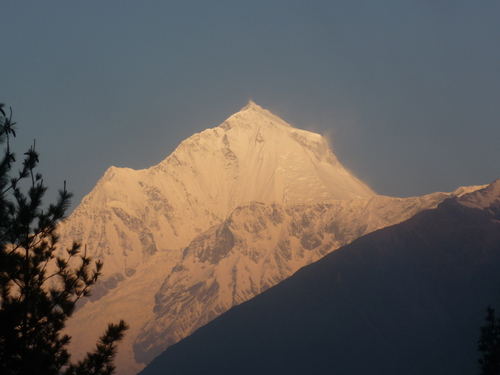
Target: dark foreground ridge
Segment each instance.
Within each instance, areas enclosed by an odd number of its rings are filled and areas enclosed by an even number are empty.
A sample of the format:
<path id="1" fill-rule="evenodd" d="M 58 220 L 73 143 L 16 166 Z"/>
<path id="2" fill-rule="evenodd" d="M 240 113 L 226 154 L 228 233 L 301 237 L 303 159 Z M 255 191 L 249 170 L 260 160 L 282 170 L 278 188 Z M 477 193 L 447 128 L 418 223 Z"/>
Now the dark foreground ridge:
<path id="1" fill-rule="evenodd" d="M 251 300 L 232 309 L 167 350 L 144 369 L 141 375 L 166 374 L 332 374 L 470 374 L 477 373 L 477 342 L 486 307 L 500 301 L 500 242 L 499 199 L 489 207 L 482 209 L 466 207 L 453 198 L 444 201 L 437 209 L 421 212 L 406 222 L 369 234 L 330 254 L 321 260 L 300 270 L 293 276 Z"/>

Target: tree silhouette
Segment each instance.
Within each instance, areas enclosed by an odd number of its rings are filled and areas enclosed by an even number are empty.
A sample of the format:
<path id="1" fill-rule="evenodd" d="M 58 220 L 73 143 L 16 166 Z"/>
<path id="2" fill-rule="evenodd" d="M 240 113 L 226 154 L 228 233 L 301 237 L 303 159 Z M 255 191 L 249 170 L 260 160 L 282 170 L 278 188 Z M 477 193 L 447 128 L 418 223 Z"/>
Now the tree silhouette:
<path id="1" fill-rule="evenodd" d="M 500 319 L 495 317 L 495 310 L 489 305 L 487 309 L 487 314 L 485 318 L 486 323 L 481 328 L 480 338 L 478 342 L 478 349 L 481 353 L 481 357 L 479 359 L 479 363 L 481 367 L 480 375 L 500 375 Z"/>
<path id="2" fill-rule="evenodd" d="M 13 374 L 112 374 L 114 370 L 113 360 L 116 353 L 116 343 L 121 340 L 128 326 L 122 320 L 117 324 L 110 324 L 92 352 L 76 364 L 69 364 L 70 355 L 67 349 L 71 337 L 62 333 L 66 321 L 75 310 L 75 303 L 81 298 L 89 295 L 91 286 L 98 280 L 102 266 L 101 261 L 94 261 L 81 250 L 81 245 L 75 242 L 72 247 L 63 252 L 57 249 L 58 236 L 57 229 L 58 222 L 64 218 L 72 194 L 67 192 L 65 182 L 56 202 L 44 210 L 42 206 L 42 199 L 47 189 L 40 174 L 34 172 L 40 160 L 34 144 L 24 155 L 22 166 L 16 174 L 12 172 L 16 158 L 10 147 L 11 137 L 16 137 L 15 124 L 12 120 L 12 109 L 8 116 L 0 103 L 0 144 L 5 144 L 4 155 L 0 162 L 0 375 Z M 23 180 L 29 185 L 26 194 L 21 187 Z"/>

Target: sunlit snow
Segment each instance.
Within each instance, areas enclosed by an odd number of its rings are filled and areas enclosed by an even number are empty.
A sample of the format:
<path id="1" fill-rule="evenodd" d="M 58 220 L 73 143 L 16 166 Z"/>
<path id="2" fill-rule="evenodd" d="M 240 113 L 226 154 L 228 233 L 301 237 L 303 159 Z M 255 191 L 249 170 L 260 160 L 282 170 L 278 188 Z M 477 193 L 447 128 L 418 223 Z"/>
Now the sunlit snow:
<path id="1" fill-rule="evenodd" d="M 143 170 L 111 167 L 61 227 L 61 244 L 67 247 L 74 238 L 85 244 L 89 253 L 103 260 L 105 265 L 102 281 L 94 290 L 94 297 L 69 320 L 67 330 L 73 338 L 72 350 L 76 359 L 89 349 L 109 323 L 124 318 L 132 326 L 118 352 L 118 374 L 130 375 L 135 373 L 160 352 L 233 306 L 251 298 L 289 276 L 300 268 L 364 234 L 405 220 L 423 209 L 433 208 L 447 197 L 468 192 L 466 188 L 453 193 L 434 193 L 427 196 L 401 199 L 379 196 L 343 167 L 320 135 L 294 128 L 269 112 L 252 102 L 216 128 L 206 130 L 187 139 L 159 165 Z"/>

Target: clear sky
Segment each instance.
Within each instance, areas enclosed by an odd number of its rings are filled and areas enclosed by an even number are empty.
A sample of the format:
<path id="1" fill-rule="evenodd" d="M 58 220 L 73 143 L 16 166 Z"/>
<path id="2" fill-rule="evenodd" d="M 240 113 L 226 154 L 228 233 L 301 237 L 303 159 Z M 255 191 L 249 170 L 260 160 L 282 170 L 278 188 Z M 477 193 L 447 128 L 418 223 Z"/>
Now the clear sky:
<path id="1" fill-rule="evenodd" d="M 500 177 L 500 0 L 288 1 L 53 1 L 1 1 L 0 6 L 0 101 L 13 108 L 19 134 L 14 144 L 19 157 L 35 139 L 41 158 L 40 170 L 52 193 L 66 181 L 75 194 L 74 207 L 88 194 L 108 167 L 149 168 L 167 157 L 182 140 L 207 128 L 215 127 L 251 100 L 279 116 L 294 126 L 327 135 L 339 160 L 379 194 L 404 197 L 453 190 L 459 186 L 485 184 Z"/>

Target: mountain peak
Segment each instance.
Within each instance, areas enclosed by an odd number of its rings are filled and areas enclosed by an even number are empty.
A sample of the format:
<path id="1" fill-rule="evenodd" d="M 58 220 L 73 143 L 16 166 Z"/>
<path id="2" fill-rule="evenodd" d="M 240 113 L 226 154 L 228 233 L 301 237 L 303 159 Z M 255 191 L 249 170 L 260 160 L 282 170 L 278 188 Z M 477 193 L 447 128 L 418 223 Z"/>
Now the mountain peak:
<path id="1" fill-rule="evenodd" d="M 459 203 L 465 206 L 473 208 L 477 208 L 482 210 L 500 206 L 500 199 L 498 198 L 500 195 L 500 179 L 497 179 L 492 183 L 481 189 L 465 195 L 459 199 Z M 498 208 L 494 209 L 497 213 Z"/>
<path id="2" fill-rule="evenodd" d="M 248 110 L 258 110 L 263 111 L 264 109 L 260 106 L 251 100 L 247 103 L 247 105 L 243 107 L 240 111 L 240 112 Z"/>
<path id="3" fill-rule="evenodd" d="M 191 137 L 182 143 L 179 147 L 164 163 L 179 161 L 184 165 L 189 165 L 183 178 L 191 175 L 200 185 L 200 191 L 205 194 L 208 180 L 214 190 L 212 196 L 200 197 L 199 201 L 213 201 L 217 190 L 219 197 L 226 196 L 227 209 L 220 215 L 225 216 L 238 205 L 254 201 L 269 203 L 276 202 L 291 204 L 341 199 L 369 198 L 376 195 L 370 188 L 357 179 L 339 163 L 326 141 L 318 134 L 295 128 L 269 111 L 250 101 L 243 109 L 227 118 L 219 127 L 206 130 Z M 219 177 L 216 181 L 210 178 L 216 169 Z M 217 208 L 221 209 L 225 204 L 219 204 Z"/>
<path id="4" fill-rule="evenodd" d="M 248 104 L 239 111 L 231 116 L 218 127 L 228 130 L 233 127 L 237 127 L 247 129 L 257 129 L 262 127 L 279 129 L 288 129 L 293 128 L 292 126 L 279 117 L 275 115 L 268 110 L 263 108 L 252 101 L 249 101 Z"/>

